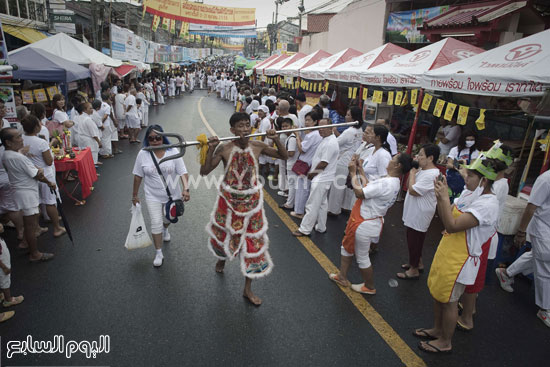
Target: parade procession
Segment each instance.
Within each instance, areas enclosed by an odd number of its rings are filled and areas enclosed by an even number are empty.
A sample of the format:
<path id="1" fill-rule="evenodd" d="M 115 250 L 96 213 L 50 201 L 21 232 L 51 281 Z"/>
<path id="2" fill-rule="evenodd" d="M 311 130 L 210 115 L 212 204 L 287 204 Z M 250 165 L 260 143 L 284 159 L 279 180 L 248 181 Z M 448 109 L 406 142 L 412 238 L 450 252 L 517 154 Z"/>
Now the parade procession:
<path id="1" fill-rule="evenodd" d="M 0 0 L 0 366 L 345 366 L 545 366 L 550 358 L 550 217 L 550 6 L 545 0 L 271 0 Z"/>

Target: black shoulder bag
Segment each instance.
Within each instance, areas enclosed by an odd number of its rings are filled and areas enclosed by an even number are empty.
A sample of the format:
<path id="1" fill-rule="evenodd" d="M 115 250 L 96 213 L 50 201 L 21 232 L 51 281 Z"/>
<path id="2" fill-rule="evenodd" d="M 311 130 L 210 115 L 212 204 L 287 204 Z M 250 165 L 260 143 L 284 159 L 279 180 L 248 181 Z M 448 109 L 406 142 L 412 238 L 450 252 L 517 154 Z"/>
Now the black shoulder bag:
<path id="1" fill-rule="evenodd" d="M 178 222 L 178 217 L 182 216 L 184 212 L 184 203 L 182 199 L 173 200 L 167 183 L 160 168 L 160 166 L 153 152 L 150 150 L 151 158 L 154 163 L 158 173 L 161 177 L 165 187 L 169 200 L 165 205 L 165 215 L 166 219 L 173 223 Z"/>

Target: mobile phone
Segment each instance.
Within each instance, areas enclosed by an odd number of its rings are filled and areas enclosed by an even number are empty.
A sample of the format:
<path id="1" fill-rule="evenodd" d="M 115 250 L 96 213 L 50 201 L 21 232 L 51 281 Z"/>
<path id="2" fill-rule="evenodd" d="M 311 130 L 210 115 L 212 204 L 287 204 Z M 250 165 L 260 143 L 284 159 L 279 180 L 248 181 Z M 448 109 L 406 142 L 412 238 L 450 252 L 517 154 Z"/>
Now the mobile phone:
<path id="1" fill-rule="evenodd" d="M 438 181 L 441 182 L 443 182 L 444 181 L 442 173 L 440 172 L 438 177 Z"/>
<path id="2" fill-rule="evenodd" d="M 460 167 L 460 163 L 459 161 L 455 159 L 454 161 L 453 159 L 453 165 L 455 169 L 456 167 L 457 171 Z"/>

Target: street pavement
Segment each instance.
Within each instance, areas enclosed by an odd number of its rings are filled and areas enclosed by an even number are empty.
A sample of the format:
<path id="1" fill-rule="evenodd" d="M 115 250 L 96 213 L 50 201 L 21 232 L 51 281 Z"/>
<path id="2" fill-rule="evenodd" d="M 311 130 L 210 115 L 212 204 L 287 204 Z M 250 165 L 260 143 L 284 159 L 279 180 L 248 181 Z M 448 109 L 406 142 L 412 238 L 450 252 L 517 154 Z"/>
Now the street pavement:
<path id="1" fill-rule="evenodd" d="M 269 223 L 270 250 L 275 266 L 271 276 L 253 282 L 253 290 L 265 302 L 258 308 L 251 305 L 241 296 L 244 282 L 237 261 L 228 263 L 223 276 L 214 272 L 215 259 L 206 247 L 207 237 L 204 228 L 210 217 L 216 194 L 215 187 L 202 184 L 193 189 L 182 220 L 170 228 L 172 241 L 164 246 L 164 265 L 157 269 L 152 266 L 154 247 L 131 251 L 123 248 L 129 225 L 133 176 L 131 172 L 139 146 L 128 144 L 127 140 L 120 143 L 123 153 L 107 161 L 98 171 L 101 175 L 85 206 L 77 207 L 64 196 L 64 206 L 75 240 L 73 247 L 66 236 L 55 240 L 50 233 L 40 237 L 38 246 L 57 255 L 51 262 L 32 265 L 12 247 L 12 294 L 25 296 L 25 302 L 15 307 L 16 317 L 0 325 L 2 365 L 9 366 L 259 366 L 362 366 L 541 366 L 549 364 L 550 331 L 536 316 L 533 285 L 525 279 L 517 279 L 514 294 L 503 293 L 491 272 L 488 284 L 479 296 L 475 328 L 470 332 L 455 332 L 452 355 L 430 355 L 418 350 L 418 340 L 411 334 L 415 327 L 432 327 L 432 301 L 426 285 L 427 272 L 417 281 L 400 280 L 394 289 L 387 284 L 407 259 L 404 227 L 401 221 L 402 203 L 396 203 L 387 215 L 378 253 L 372 256 L 377 296 L 364 296 L 344 291 L 328 279 L 327 271 L 339 265 L 339 249 L 347 217 L 328 218 L 327 234 L 314 233 L 310 239 L 297 240 L 290 234 L 298 222 L 276 206 L 283 202 L 274 189 L 266 188 L 266 212 Z M 229 135 L 229 117 L 233 110 L 231 105 L 200 90 L 150 109 L 150 122 L 160 124 L 167 131 L 180 133 L 189 141 L 202 133 L 211 134 L 203 120 L 220 136 Z M 110 349 L 88 359 L 83 352 L 74 352 L 69 359 L 64 353 L 32 353 L 7 355 L 9 342 L 26 340 L 53 341 L 55 335 L 62 335 L 65 342 L 99 341 L 101 335 L 109 335 Z M 431 263 L 443 227 L 436 217 L 426 239 L 424 261 L 427 266 Z M 197 180 L 199 171 L 196 148 L 189 147 L 184 158 L 189 173 Z M 351 282 L 361 282 L 356 265 L 350 271 Z M 4 235 L 9 244 L 14 244 L 15 231 L 8 229 Z M 220 167 L 210 175 L 220 176 L 223 171 Z"/>

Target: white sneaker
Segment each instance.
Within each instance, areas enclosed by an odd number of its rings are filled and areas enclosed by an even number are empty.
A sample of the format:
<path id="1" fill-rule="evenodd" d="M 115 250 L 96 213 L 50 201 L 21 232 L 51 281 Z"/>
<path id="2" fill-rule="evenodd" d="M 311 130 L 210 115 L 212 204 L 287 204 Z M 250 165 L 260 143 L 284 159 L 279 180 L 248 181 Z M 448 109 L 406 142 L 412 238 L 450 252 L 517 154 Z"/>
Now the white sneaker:
<path id="1" fill-rule="evenodd" d="M 279 191 L 276 193 L 280 196 L 284 196 L 283 197 L 285 196 L 285 192 L 283 191 Z"/>
<path id="2" fill-rule="evenodd" d="M 171 236 L 168 230 L 168 228 L 164 228 L 163 231 L 163 241 L 165 242 L 169 242 L 171 240 Z"/>
<path id="3" fill-rule="evenodd" d="M 514 291 L 512 287 L 512 285 L 514 282 L 513 278 L 509 277 L 506 273 L 504 268 L 496 268 L 495 271 L 501 287 L 504 291 L 511 293 Z"/>
<path id="4" fill-rule="evenodd" d="M 162 252 L 157 252 L 154 260 L 153 265 L 156 267 L 160 267 L 163 263 L 163 257 L 164 259 Z"/>
<path id="5" fill-rule="evenodd" d="M 550 327 L 550 311 L 547 310 L 545 311 L 541 309 L 540 308 L 537 314 L 537 317 L 542 320 L 544 324 L 548 327 Z"/>

